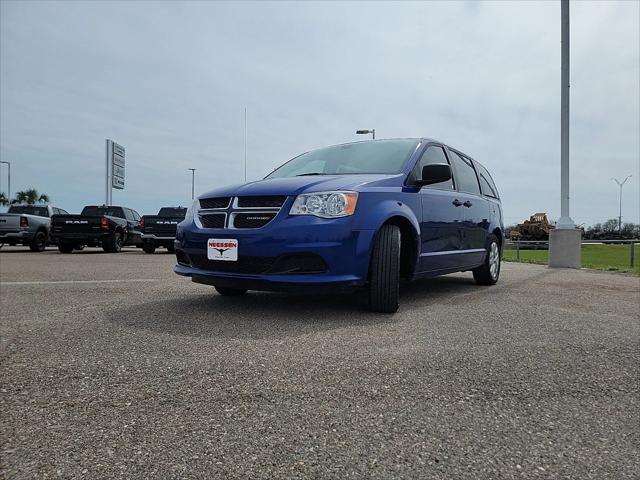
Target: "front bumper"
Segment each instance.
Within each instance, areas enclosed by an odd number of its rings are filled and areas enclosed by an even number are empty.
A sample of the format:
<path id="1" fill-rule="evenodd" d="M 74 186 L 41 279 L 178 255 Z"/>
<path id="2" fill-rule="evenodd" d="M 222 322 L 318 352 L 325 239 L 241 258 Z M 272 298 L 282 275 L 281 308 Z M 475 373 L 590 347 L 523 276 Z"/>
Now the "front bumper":
<path id="1" fill-rule="evenodd" d="M 192 222 L 180 224 L 176 237 L 175 245 L 178 262 L 174 269 L 176 274 L 191 277 L 194 282 L 220 286 L 261 290 L 298 290 L 307 287 L 315 291 L 324 287 L 356 287 L 366 284 L 371 246 L 375 232 L 371 230 L 352 230 L 352 217 L 333 219 L 324 219 L 308 216 L 289 216 L 281 213 L 276 219 L 264 227 L 255 229 L 200 229 Z M 248 273 L 244 271 L 228 271 L 234 268 L 233 262 L 207 261 L 207 242 L 210 238 L 223 239 L 235 239 L 238 243 L 238 265 L 247 263 L 247 259 L 262 264 L 262 260 L 276 264 L 284 257 L 309 255 L 320 257 L 326 266 L 325 271 L 310 273 L 285 272 L 275 273 Z M 225 270 L 216 272 L 218 264 Z"/>

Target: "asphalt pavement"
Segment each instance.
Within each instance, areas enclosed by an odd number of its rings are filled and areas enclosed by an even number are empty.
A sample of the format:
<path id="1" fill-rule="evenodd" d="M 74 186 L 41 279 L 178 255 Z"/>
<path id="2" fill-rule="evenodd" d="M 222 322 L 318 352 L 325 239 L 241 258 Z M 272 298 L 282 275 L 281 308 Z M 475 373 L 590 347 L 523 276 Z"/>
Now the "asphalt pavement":
<path id="1" fill-rule="evenodd" d="M 627 479 L 640 478 L 640 278 L 620 274 L 550 269 L 537 265 L 504 264 L 501 281 L 494 287 L 477 287 L 469 273 L 416 282 L 402 289 L 400 310 L 395 316 L 369 313 L 364 294 L 309 296 L 251 292 L 244 297 L 221 297 L 210 287 L 195 284 L 172 273 L 174 256 L 162 252 L 150 256 L 132 248 L 120 254 L 105 254 L 95 248 L 65 256 L 52 248 L 41 254 L 7 246 L 0 251 L 0 478 L 17 478 L 160 478 L 361 478 L 506 479 L 515 478 Z"/>

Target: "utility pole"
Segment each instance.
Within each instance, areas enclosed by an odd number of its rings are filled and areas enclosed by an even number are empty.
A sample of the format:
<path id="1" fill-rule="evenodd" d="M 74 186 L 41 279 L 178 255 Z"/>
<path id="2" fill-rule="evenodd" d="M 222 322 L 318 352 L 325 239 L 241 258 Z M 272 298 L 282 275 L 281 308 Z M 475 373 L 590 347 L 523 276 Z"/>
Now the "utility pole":
<path id="1" fill-rule="evenodd" d="M 632 175 L 628 175 L 623 181 L 619 181 L 618 179 L 614 178 L 611 179 L 616 182 L 618 184 L 619 188 L 619 232 L 621 235 L 622 215 L 622 189 L 627 180 L 632 177 Z"/>
<path id="2" fill-rule="evenodd" d="M 194 188 L 195 170 L 197 169 L 193 168 L 189 168 L 188 171 L 189 169 L 192 173 L 192 182 L 191 195 L 191 199 L 194 200 Z"/>
<path id="3" fill-rule="evenodd" d="M 245 106 L 244 113 L 244 180 L 246 184 L 247 178 L 247 109 Z"/>
<path id="4" fill-rule="evenodd" d="M 11 166 L 10 162 L 6 161 L 0 161 L 0 164 L 6 164 L 8 168 L 8 191 L 7 195 L 8 197 L 8 201 L 11 202 Z"/>

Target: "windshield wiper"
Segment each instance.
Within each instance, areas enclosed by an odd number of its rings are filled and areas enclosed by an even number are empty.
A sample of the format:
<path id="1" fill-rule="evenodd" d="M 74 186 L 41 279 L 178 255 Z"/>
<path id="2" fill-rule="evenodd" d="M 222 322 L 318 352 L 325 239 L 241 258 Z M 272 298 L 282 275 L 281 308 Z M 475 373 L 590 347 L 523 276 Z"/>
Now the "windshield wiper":
<path id="1" fill-rule="evenodd" d="M 326 175 L 323 173 L 319 173 L 315 172 L 313 173 L 306 173 L 295 175 L 298 176 L 309 176 L 322 175 Z"/>

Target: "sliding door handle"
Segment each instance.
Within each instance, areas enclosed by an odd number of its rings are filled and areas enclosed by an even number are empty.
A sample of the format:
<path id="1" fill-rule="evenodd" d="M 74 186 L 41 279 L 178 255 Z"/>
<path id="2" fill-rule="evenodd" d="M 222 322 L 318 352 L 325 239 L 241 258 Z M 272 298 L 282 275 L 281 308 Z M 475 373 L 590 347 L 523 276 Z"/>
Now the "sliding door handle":
<path id="1" fill-rule="evenodd" d="M 456 199 L 451 203 L 455 206 L 458 207 L 464 204 L 457 199 Z"/>
<path id="2" fill-rule="evenodd" d="M 472 205 L 473 204 L 469 201 L 466 201 L 462 204 L 466 207 L 471 207 Z"/>

